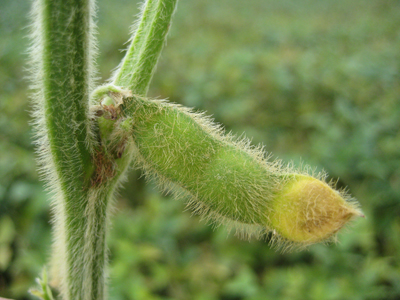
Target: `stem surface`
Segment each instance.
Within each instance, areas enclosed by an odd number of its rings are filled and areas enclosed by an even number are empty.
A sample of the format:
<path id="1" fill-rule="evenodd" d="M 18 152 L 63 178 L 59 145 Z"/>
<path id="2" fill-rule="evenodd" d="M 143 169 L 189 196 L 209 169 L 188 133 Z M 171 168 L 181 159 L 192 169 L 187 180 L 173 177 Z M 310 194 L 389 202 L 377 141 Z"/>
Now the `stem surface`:
<path id="1" fill-rule="evenodd" d="M 93 51 L 91 38 L 93 25 L 92 18 L 93 4 L 91 0 L 38 0 L 34 2 L 33 15 L 33 44 L 31 54 L 34 62 L 32 78 L 36 93 L 35 113 L 40 157 L 45 177 L 55 196 L 53 201 L 54 219 L 53 271 L 56 278 L 60 281 L 62 299 L 104 299 L 105 289 L 105 280 L 104 271 L 106 262 L 105 247 L 105 238 L 108 200 L 112 189 L 92 188 L 90 179 L 94 169 L 92 157 L 93 151 L 93 139 L 89 117 L 89 97 L 92 73 L 91 58 Z"/>
<path id="2" fill-rule="evenodd" d="M 150 82 L 153 75 L 170 27 L 171 19 L 176 7 L 177 0 L 148 0 L 143 10 L 143 16 L 123 62 L 114 77 L 113 83 L 124 87 L 130 90 L 137 95 L 146 96 Z"/>
<path id="3" fill-rule="evenodd" d="M 105 242 L 107 230 L 109 204 L 116 186 L 129 165 L 132 154 L 131 142 L 121 143 L 122 155 L 110 156 L 107 147 L 108 132 L 103 130 L 101 125 L 97 136 L 93 121 L 89 117 L 89 108 L 92 77 L 92 58 L 93 0 L 35 0 L 33 7 L 32 44 L 31 50 L 33 87 L 36 92 L 33 97 L 35 101 L 35 113 L 40 161 L 44 175 L 55 196 L 53 202 L 54 218 L 53 273 L 55 281 L 59 280 L 62 299 L 71 300 L 106 300 L 106 269 L 107 259 Z M 137 94 L 145 95 L 162 49 L 176 5 L 177 0 L 149 0 L 145 3 L 142 15 L 128 52 L 114 78 L 114 84 L 125 86 Z"/>

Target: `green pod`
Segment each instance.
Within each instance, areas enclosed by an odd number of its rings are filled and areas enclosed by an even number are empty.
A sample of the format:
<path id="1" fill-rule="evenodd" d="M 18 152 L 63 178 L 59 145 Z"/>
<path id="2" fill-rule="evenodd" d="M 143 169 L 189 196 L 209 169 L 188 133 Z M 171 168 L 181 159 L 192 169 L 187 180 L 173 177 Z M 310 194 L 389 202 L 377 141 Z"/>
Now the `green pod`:
<path id="1" fill-rule="evenodd" d="M 145 169 L 156 176 L 163 183 L 172 183 L 182 188 L 194 199 L 216 213 L 238 222 L 250 224 L 266 224 L 268 220 L 268 203 L 272 198 L 279 175 L 275 171 L 275 166 L 262 158 L 262 153 L 244 146 L 244 143 L 234 142 L 232 137 L 222 136 L 220 128 L 212 124 L 210 120 L 198 114 L 194 114 L 187 109 L 164 101 L 150 100 L 135 98 L 135 105 L 136 109 L 133 115 L 133 136 L 137 154 Z"/>
<path id="2" fill-rule="evenodd" d="M 349 197 L 333 190 L 331 186 L 302 172 L 297 172 L 283 166 L 279 163 L 268 160 L 261 148 L 251 147 L 247 140 L 237 140 L 232 135 L 223 135 L 223 130 L 209 119 L 184 107 L 161 100 L 151 100 L 139 97 L 132 97 L 127 101 L 128 105 L 123 110 L 131 119 L 132 132 L 136 161 L 145 171 L 150 178 L 154 178 L 162 186 L 178 195 L 183 195 L 189 198 L 189 204 L 195 212 L 217 224 L 224 223 L 232 225 L 247 237 L 253 236 L 261 237 L 270 232 L 274 233 L 273 240 L 289 242 L 289 244 L 306 245 L 325 240 L 335 234 L 352 216 L 361 214 L 354 202 L 347 201 Z M 343 207 L 343 213 L 334 213 L 339 206 Z M 325 197 L 333 193 L 336 197 Z M 322 184 L 309 184 L 314 181 Z M 325 221 L 318 220 L 321 216 Z M 317 225 L 312 228 L 311 223 Z M 303 223 L 309 224 L 308 228 Z"/>

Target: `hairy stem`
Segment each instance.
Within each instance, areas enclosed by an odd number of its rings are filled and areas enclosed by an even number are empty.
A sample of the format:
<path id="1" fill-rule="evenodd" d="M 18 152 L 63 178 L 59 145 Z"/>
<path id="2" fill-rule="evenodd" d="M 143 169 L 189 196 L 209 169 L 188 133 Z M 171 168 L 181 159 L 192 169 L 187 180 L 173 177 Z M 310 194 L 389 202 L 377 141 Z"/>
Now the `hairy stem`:
<path id="1" fill-rule="evenodd" d="M 122 61 L 120 67 L 118 71 L 115 75 L 114 82 L 117 82 L 121 85 L 128 85 L 132 80 L 133 70 L 135 70 L 138 62 L 140 52 L 146 40 L 147 36 L 146 36 L 154 18 L 155 10 L 158 0 L 148 0 L 143 3 L 141 18 L 138 23 L 135 27 L 137 27 L 135 31 L 130 45 L 125 56 Z"/>
<path id="2" fill-rule="evenodd" d="M 177 0 L 148 0 L 145 5 L 143 11 L 143 16 L 123 62 L 114 77 L 113 84 L 122 86 L 130 90 L 135 94 L 145 96 L 147 92 L 151 79 L 153 75 L 168 32 L 170 27 L 171 19 L 176 7 Z"/>
<path id="3" fill-rule="evenodd" d="M 104 120 L 97 119 L 99 127 L 98 143 L 92 142 L 91 126 L 88 121 L 88 94 L 90 87 L 90 18 L 90 3 L 86 0 L 65 3 L 57 1 L 44 0 L 52 3 L 40 3 L 42 22 L 44 36 L 37 40 L 43 40 L 43 57 L 39 61 L 44 62 L 39 67 L 45 75 L 43 81 L 45 88 L 47 83 L 54 84 L 44 89 L 55 96 L 44 95 L 44 137 L 50 146 L 50 157 L 44 160 L 54 162 L 54 169 L 51 174 L 57 176 L 51 184 L 57 187 L 56 207 L 54 259 L 61 286 L 61 292 L 64 299 L 84 299 L 99 300 L 106 299 L 106 266 L 107 260 L 105 238 L 106 240 L 108 212 L 113 192 L 130 163 L 132 153 L 129 139 L 117 142 L 118 149 L 108 143 L 112 131 Z M 137 93 L 145 95 L 165 40 L 176 4 L 176 0 L 149 0 L 144 7 L 143 14 L 131 46 L 116 77 L 116 83 L 122 85 L 118 80 L 122 81 Z M 76 167 L 69 162 L 74 159 L 79 159 L 80 165 Z M 76 155 L 77 150 L 71 153 L 66 150 L 67 146 L 71 152 L 76 148 L 85 154 Z M 57 70 L 58 65 L 67 65 L 68 70 Z M 54 66 L 54 70 L 47 71 L 47 64 Z M 76 115 L 77 120 L 69 118 Z M 75 131 L 68 130 L 75 127 Z"/>
<path id="4" fill-rule="evenodd" d="M 90 25 L 89 0 L 62 1 L 43 0 L 39 1 L 42 11 L 43 30 L 42 34 L 43 42 L 42 66 L 43 72 L 43 105 L 46 129 L 51 153 L 64 190 L 74 190 L 86 183 L 85 175 L 90 174 L 91 165 L 90 132 L 88 117 L 89 97 L 89 57 L 90 53 L 89 40 Z"/>
<path id="5" fill-rule="evenodd" d="M 91 64 L 93 51 L 92 32 L 93 25 L 92 20 L 93 3 L 89 0 L 74 0 L 70 1 L 54 0 L 36 0 L 33 6 L 33 15 L 31 56 L 33 61 L 31 79 L 36 92 L 34 96 L 38 151 L 43 173 L 54 194 L 53 207 L 54 212 L 53 281 L 58 281 L 63 299 L 104 299 L 105 291 L 105 269 L 106 259 L 105 243 L 107 208 L 112 189 L 107 186 L 93 187 L 91 178 L 94 172 L 93 156 L 95 145 L 89 117 L 89 97 L 93 75 Z"/>

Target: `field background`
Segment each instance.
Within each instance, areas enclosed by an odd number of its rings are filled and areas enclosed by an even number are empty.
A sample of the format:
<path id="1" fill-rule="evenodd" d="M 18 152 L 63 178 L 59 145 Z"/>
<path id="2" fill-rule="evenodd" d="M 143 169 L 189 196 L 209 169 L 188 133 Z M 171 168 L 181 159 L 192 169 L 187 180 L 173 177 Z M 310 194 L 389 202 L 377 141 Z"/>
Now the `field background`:
<path id="1" fill-rule="evenodd" d="M 327 246 L 315 245 L 307 251 L 285 254 L 274 252 L 265 241 L 242 241 L 222 228 L 213 229 L 185 210 L 183 203 L 162 195 L 142 178 L 139 171 L 132 170 L 124 189 L 120 192 L 109 238 L 110 258 L 110 300 L 168 300 L 217 300 L 310 299 L 323 300 L 400 299 L 400 1 L 393 0 L 181 0 L 155 77 L 151 86 L 150 94 L 205 111 L 238 135 L 245 133 L 255 144 L 262 143 L 276 157 L 298 165 L 305 163 L 327 171 L 331 178 L 339 178 L 338 187 L 347 187 L 360 203 L 367 218 L 356 220 L 350 227 L 339 234 L 339 243 Z M 25 73 L 29 0 L 0 0 L 0 296 L 16 299 L 31 299 L 26 292 L 46 262 L 51 243 L 49 199 L 39 180 L 35 166 Z M 133 16 L 138 13 L 138 2 L 125 0 L 100 0 L 98 4 L 99 58 L 99 82 L 105 80 L 122 57 Z"/>

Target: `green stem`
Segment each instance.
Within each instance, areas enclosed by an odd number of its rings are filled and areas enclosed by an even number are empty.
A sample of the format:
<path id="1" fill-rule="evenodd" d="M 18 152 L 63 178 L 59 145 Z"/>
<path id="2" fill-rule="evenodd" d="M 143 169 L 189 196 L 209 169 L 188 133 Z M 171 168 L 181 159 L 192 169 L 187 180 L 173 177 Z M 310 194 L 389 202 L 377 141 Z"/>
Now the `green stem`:
<path id="1" fill-rule="evenodd" d="M 92 158 L 94 151 L 90 121 L 88 117 L 89 109 L 89 97 L 91 81 L 91 55 L 93 51 L 91 38 L 92 26 L 92 0 L 38 0 L 34 3 L 33 16 L 35 21 L 33 25 L 33 45 L 31 54 L 34 61 L 32 81 L 36 89 L 36 118 L 39 141 L 39 152 L 46 178 L 55 195 L 53 202 L 54 212 L 54 233 L 53 258 L 56 263 L 54 267 L 55 277 L 60 280 L 61 295 L 63 299 L 104 299 L 105 289 L 105 280 L 104 271 L 106 262 L 105 243 L 107 208 L 112 189 L 108 187 L 93 187 L 90 179 L 95 168 Z"/>
<path id="2" fill-rule="evenodd" d="M 155 8 L 159 0 L 147 0 L 143 5 L 141 17 L 137 25 L 137 28 L 135 32 L 130 45 L 125 56 L 122 61 L 120 66 L 119 71 L 114 77 L 114 82 L 118 82 L 121 86 L 128 86 L 132 79 L 133 70 L 135 70 L 137 65 L 140 52 L 145 41 L 150 27 L 154 18 Z M 127 71 L 120 71 L 125 70 Z"/>
<path id="3" fill-rule="evenodd" d="M 89 59 L 90 5 L 89 0 L 64 1 L 60 0 L 43 0 L 41 4 L 43 8 L 43 66 L 44 115 L 47 134 L 56 169 L 62 181 L 65 190 L 75 189 L 83 184 L 86 173 L 90 173 L 91 165 L 91 157 L 88 140 L 90 140 L 88 115 L 89 95 Z"/>
<path id="4" fill-rule="evenodd" d="M 35 90 L 35 112 L 40 158 L 45 177 L 55 195 L 53 203 L 54 223 L 53 276 L 59 280 L 62 298 L 68 300 L 102 300 L 106 298 L 106 277 L 105 272 L 107 260 L 105 240 L 106 238 L 109 203 L 114 191 L 130 162 L 132 153 L 131 142 L 116 144 L 126 147 L 123 154 L 111 157 L 107 148 L 108 133 L 99 126 L 100 136 L 95 135 L 94 125 L 89 118 L 89 97 L 91 83 L 92 23 L 92 0 L 34 0 L 32 35 L 33 41 L 31 53 L 33 63 L 32 72 L 32 79 Z M 139 25 L 126 56 L 114 78 L 114 84 L 124 86 L 137 94 L 145 95 L 165 40 L 177 0 L 147 0 Z M 96 143 L 94 136 L 101 137 Z"/>
<path id="5" fill-rule="evenodd" d="M 170 27 L 171 19 L 176 7 L 177 0 L 148 0 L 143 11 L 143 16 L 123 62 L 114 77 L 113 83 L 124 87 L 130 90 L 135 94 L 145 96 L 147 92 L 151 79 L 153 75 Z"/>

